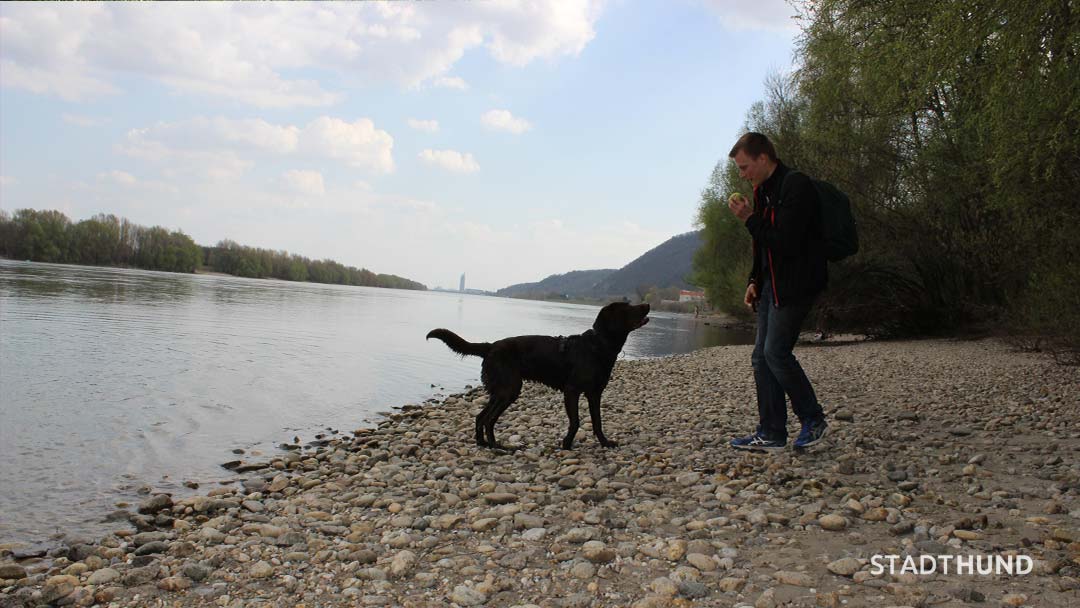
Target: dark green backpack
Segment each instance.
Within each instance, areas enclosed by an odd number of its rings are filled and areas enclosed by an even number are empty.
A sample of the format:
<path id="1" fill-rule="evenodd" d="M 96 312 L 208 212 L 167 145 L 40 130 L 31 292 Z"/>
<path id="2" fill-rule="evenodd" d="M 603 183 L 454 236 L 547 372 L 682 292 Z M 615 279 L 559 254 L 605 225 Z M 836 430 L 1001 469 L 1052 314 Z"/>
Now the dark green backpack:
<path id="1" fill-rule="evenodd" d="M 819 198 L 821 204 L 823 237 L 825 245 L 825 253 L 828 260 L 832 262 L 840 261 L 857 253 L 859 247 L 856 221 L 852 212 L 849 197 L 831 183 L 816 179 L 810 178 Z M 790 170 L 789 175 L 797 172 Z"/>

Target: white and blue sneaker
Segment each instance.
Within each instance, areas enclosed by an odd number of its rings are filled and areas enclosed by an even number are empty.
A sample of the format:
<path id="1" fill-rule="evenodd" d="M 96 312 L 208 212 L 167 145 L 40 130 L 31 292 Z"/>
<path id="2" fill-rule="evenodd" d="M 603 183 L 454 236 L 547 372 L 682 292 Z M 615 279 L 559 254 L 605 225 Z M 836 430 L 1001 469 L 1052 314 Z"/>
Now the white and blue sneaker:
<path id="1" fill-rule="evenodd" d="M 752 435 L 731 440 L 730 444 L 734 449 L 753 450 L 783 450 L 786 444 L 786 440 L 779 440 L 769 439 L 759 431 Z"/>
<path id="2" fill-rule="evenodd" d="M 819 443 L 825 437 L 828 427 L 827 423 L 823 417 L 822 419 L 810 422 L 804 423 L 800 433 L 793 444 L 795 448 L 805 448 Z"/>

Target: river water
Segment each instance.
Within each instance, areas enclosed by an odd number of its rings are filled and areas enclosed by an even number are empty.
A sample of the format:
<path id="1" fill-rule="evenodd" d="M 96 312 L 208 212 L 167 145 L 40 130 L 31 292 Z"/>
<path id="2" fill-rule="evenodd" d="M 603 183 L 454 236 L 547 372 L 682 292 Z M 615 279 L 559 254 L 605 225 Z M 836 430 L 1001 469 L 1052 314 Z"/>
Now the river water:
<path id="1" fill-rule="evenodd" d="M 138 502 L 140 486 L 184 495 L 184 480 L 206 484 L 233 477 L 219 465 L 230 460 L 268 455 L 297 436 L 303 443 L 332 428 L 347 432 L 370 425 L 391 408 L 479 384 L 480 359 L 456 357 L 440 341 L 423 339 L 429 329 L 445 326 L 473 342 L 526 334 L 571 335 L 590 328 L 598 307 L 436 292 L 424 292 L 20 262 L 0 260 L 0 543 L 38 543 L 61 531 L 91 537 L 123 525 L 101 521 L 120 502 Z M 653 312 L 650 323 L 630 336 L 622 355 L 630 359 L 663 356 L 708 346 L 749 343 L 752 335 L 705 324 L 685 316 Z"/>

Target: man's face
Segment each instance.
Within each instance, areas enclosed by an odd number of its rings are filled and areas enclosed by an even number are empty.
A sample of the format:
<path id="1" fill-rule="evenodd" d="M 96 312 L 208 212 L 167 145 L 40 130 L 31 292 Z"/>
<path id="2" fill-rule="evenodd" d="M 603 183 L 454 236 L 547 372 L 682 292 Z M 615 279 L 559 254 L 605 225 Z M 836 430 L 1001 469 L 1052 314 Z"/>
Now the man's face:
<path id="1" fill-rule="evenodd" d="M 767 154 L 761 154 L 756 157 L 752 157 L 746 154 L 744 150 L 739 150 L 736 154 L 733 159 L 738 169 L 740 177 L 747 180 L 754 186 L 758 186 L 766 180 L 770 174 L 770 162 Z"/>

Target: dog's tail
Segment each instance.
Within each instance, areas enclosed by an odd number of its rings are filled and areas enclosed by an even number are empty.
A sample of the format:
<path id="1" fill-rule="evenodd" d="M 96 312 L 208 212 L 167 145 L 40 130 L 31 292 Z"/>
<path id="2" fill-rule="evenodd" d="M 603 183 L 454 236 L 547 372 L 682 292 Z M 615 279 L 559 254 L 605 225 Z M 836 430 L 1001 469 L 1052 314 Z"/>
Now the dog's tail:
<path id="1" fill-rule="evenodd" d="M 456 334 L 446 329 L 439 328 L 431 331 L 427 334 L 426 339 L 436 338 L 442 341 L 453 351 L 463 356 L 472 355 L 470 356 L 486 357 L 490 351 L 492 345 L 489 343 L 472 343 L 465 340 Z"/>

